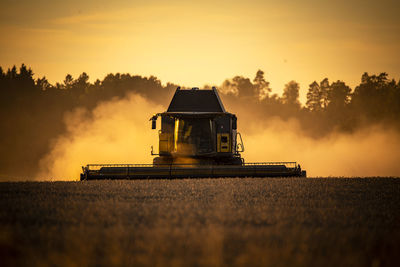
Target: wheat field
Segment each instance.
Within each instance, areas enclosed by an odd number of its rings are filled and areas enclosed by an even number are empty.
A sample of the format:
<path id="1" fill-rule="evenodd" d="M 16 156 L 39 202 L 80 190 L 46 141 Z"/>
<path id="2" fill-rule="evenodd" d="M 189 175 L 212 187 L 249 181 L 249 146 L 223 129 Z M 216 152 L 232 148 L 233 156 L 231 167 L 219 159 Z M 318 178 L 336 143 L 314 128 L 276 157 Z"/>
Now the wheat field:
<path id="1" fill-rule="evenodd" d="M 306 178 L 205 179 L 61 182 L 0 182 L 0 250 L 2 266 L 214 266 L 398 266 L 400 262 L 400 178 Z"/>

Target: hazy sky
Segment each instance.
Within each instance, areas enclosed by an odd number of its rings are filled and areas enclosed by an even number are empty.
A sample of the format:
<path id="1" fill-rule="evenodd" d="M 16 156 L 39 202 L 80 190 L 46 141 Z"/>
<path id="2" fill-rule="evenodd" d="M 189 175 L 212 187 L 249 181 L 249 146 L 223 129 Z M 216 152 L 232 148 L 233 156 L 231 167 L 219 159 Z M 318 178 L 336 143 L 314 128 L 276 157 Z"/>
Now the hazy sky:
<path id="1" fill-rule="evenodd" d="M 0 65 L 4 68 L 23 63 L 32 67 L 37 76 L 45 76 L 53 83 L 62 81 L 68 72 L 75 77 L 84 71 L 88 73 L 92 80 L 104 77 L 107 73 L 124 72 L 143 75 L 155 75 L 164 82 L 170 81 L 185 86 L 201 86 L 206 83 L 220 85 L 224 79 L 239 74 L 253 78 L 258 69 L 263 69 L 274 91 L 280 93 L 284 84 L 293 79 L 300 82 L 303 97 L 311 81 L 327 77 L 331 80 L 343 79 L 352 87 L 358 83 L 363 72 L 377 73 L 385 71 L 393 78 L 400 79 L 400 1 L 389 0 L 371 1 L 367 0 L 327 1 L 318 0 L 284 1 L 172 1 L 149 0 L 145 1 L 74 0 L 68 1 L 44 0 L 40 1 L 26 0 L 0 0 Z"/>

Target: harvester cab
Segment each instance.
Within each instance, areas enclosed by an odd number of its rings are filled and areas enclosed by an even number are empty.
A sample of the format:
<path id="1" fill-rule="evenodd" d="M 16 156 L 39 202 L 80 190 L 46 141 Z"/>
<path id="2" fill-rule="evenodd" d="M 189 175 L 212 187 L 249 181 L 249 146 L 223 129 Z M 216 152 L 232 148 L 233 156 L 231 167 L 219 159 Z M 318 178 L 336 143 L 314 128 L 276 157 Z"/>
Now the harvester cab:
<path id="1" fill-rule="evenodd" d="M 159 154 L 151 153 L 158 156 L 153 161 L 154 164 L 170 164 L 186 162 L 195 162 L 198 164 L 210 164 L 214 165 L 225 164 L 242 165 L 244 162 L 239 153 L 244 151 L 243 141 L 240 134 L 237 130 L 237 117 L 233 114 L 226 112 L 215 87 L 210 90 L 200 90 L 196 87 L 189 90 L 183 90 L 178 87 L 166 112 L 156 114 L 150 119 L 152 122 L 152 129 L 156 129 L 156 122 L 158 117 L 161 117 L 161 128 L 159 131 Z"/>
<path id="2" fill-rule="evenodd" d="M 217 92 L 216 88 L 200 90 L 198 88 L 182 89 L 178 87 L 167 110 L 162 113 L 158 113 L 150 118 L 152 130 L 157 128 L 157 119 L 161 116 L 161 126 L 158 132 L 159 140 L 158 153 L 151 152 L 155 157 L 152 164 L 88 164 L 82 168 L 81 180 L 106 179 L 141 179 L 206 178 L 249 177 L 306 177 L 306 172 L 295 162 L 269 162 L 245 163 L 240 153 L 244 151 L 244 145 L 240 134 L 237 130 L 237 116 L 226 111 Z"/>

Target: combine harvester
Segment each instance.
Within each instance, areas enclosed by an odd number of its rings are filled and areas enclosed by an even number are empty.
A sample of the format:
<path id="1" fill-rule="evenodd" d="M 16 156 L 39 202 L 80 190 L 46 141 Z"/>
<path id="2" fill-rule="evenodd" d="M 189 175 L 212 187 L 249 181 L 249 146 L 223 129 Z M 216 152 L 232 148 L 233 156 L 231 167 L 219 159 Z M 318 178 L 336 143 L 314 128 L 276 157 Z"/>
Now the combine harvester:
<path id="1" fill-rule="evenodd" d="M 151 155 L 157 155 L 153 160 L 153 164 L 92 164 L 82 167 L 83 171 L 80 180 L 108 179 L 133 179 L 214 178 L 237 177 L 306 177 L 306 172 L 295 162 L 276 162 L 246 163 L 239 153 L 245 151 L 240 133 L 237 130 L 237 118 L 234 114 L 226 112 L 215 87 L 210 90 L 200 90 L 196 88 L 188 90 L 183 90 L 178 87 L 166 112 L 156 114 L 150 119 L 152 123 L 152 129 L 156 129 L 157 118 L 161 116 L 161 128 L 159 132 L 159 154 L 154 154 L 152 147 Z"/>

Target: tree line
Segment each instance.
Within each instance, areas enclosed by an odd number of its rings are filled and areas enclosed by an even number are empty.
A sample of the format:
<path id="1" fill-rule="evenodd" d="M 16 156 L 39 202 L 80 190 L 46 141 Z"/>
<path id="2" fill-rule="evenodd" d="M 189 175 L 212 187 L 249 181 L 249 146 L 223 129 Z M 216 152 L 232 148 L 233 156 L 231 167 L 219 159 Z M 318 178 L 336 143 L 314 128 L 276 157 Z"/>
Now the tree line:
<path id="1" fill-rule="evenodd" d="M 299 122 L 301 128 L 304 133 L 315 138 L 323 137 L 335 131 L 351 133 L 363 127 L 378 124 L 400 130 L 400 82 L 389 78 L 387 73 L 381 73 L 377 75 L 371 75 L 364 73 L 361 77 L 361 82 L 352 90 L 344 81 L 338 80 L 332 83 L 326 78 L 319 82 L 313 81 L 308 87 L 305 106 L 301 104 L 299 100 L 300 85 L 295 81 L 288 82 L 284 87 L 282 97 L 272 93 L 269 83 L 265 78 L 263 71 L 259 70 L 253 80 L 240 76 L 225 80 L 221 87 L 227 102 L 234 109 L 245 109 L 252 112 L 241 112 L 248 115 L 245 122 L 254 121 L 267 123 L 272 118 L 279 118 L 284 120 L 295 119 Z"/>
<path id="2" fill-rule="evenodd" d="M 62 83 L 51 84 L 45 77 L 35 79 L 32 69 L 23 64 L 18 68 L 14 66 L 5 71 L 0 66 L 0 116 L 2 124 L 0 135 L 0 175 L 8 174 L 12 175 L 33 176 L 37 170 L 39 161 L 49 150 L 54 138 L 66 132 L 66 126 L 63 120 L 65 114 L 79 107 L 91 111 L 101 102 L 125 97 L 129 93 L 139 94 L 152 103 L 167 106 L 177 85 L 170 83 L 163 85 L 160 80 L 153 76 L 148 77 L 126 74 L 109 74 L 102 80 L 97 79 L 94 83 L 89 82 L 89 77 L 85 72 L 75 78 L 68 74 Z M 239 126 L 242 130 L 248 128 L 256 129 L 266 127 L 271 120 L 277 118 L 283 120 L 296 119 L 301 127 L 303 133 L 316 138 L 323 137 L 335 131 L 352 132 L 362 127 L 373 124 L 381 124 L 400 129 L 400 82 L 389 78 L 386 73 L 375 75 L 363 74 L 359 85 L 352 90 L 344 81 L 331 82 L 326 78 L 319 82 L 315 81 L 309 85 L 306 104 L 302 105 L 299 100 L 300 85 L 295 81 L 288 82 L 285 86 L 282 95 L 273 94 L 263 71 L 259 70 L 253 79 L 241 76 L 237 76 L 226 80 L 218 87 L 224 103 L 228 110 L 238 115 Z M 135 112 L 134 106 L 131 112 Z"/>

